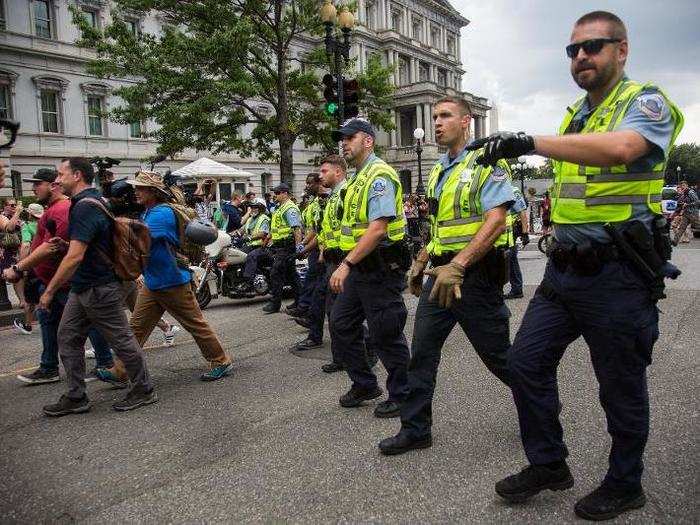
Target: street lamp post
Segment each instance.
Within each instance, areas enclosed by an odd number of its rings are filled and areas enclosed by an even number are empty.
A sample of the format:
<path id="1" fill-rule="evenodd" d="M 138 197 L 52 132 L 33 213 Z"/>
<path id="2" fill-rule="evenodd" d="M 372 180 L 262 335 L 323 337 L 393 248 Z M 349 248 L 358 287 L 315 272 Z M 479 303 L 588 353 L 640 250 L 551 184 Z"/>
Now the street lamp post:
<path id="1" fill-rule="evenodd" d="M 418 181 L 416 189 L 416 192 L 421 198 L 425 196 L 425 189 L 422 176 L 422 157 L 421 157 L 423 149 L 422 146 L 422 141 L 425 135 L 424 129 L 420 128 L 416 128 L 413 133 L 413 135 L 416 140 L 416 145 L 415 147 L 417 156 L 418 166 Z"/>
<path id="2" fill-rule="evenodd" d="M 524 176 L 525 172 L 526 164 L 523 158 L 519 158 L 517 163 L 511 164 L 511 171 L 515 173 L 519 176 L 521 185 L 521 192 L 524 198 L 525 191 L 524 188 Z"/>
<path id="3" fill-rule="evenodd" d="M 680 178 L 681 172 L 682 170 L 680 166 L 677 166 L 676 170 L 677 176 L 677 185 L 681 184 L 680 183 Z"/>
<path id="4" fill-rule="evenodd" d="M 354 16 L 349 10 L 347 6 L 342 7 L 339 15 L 331 0 L 326 0 L 320 10 L 320 17 L 325 27 L 325 49 L 331 72 L 335 71 L 338 100 L 338 120 L 340 125 L 344 120 L 344 112 L 343 79 L 342 71 L 345 62 L 349 61 L 350 43 L 350 34 L 355 22 Z M 337 34 L 333 32 L 333 28 L 336 21 L 341 30 L 342 36 L 342 41 Z"/>

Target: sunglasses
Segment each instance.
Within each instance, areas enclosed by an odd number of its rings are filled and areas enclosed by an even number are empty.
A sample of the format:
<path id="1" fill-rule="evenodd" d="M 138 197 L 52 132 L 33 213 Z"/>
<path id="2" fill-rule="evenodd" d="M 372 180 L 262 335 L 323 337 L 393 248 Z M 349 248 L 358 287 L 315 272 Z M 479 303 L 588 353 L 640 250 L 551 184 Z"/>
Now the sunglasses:
<path id="1" fill-rule="evenodd" d="M 597 54 L 601 51 L 605 44 L 612 43 L 618 43 L 622 41 L 620 39 L 606 38 L 599 38 L 597 39 L 592 39 L 581 42 L 568 45 L 565 49 L 566 50 L 566 54 L 570 59 L 574 59 L 582 48 L 587 55 L 593 55 Z"/>

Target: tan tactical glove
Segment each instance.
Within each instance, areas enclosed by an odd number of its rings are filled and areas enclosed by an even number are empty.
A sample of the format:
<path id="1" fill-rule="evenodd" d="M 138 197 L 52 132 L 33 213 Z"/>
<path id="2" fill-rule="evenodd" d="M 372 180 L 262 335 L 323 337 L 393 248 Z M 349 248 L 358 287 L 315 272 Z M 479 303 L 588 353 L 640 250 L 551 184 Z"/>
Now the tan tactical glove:
<path id="1" fill-rule="evenodd" d="M 424 275 L 424 271 L 427 264 L 427 260 L 416 259 L 412 264 L 407 276 L 407 282 L 410 293 L 419 298 L 422 290 Z"/>
<path id="2" fill-rule="evenodd" d="M 451 262 L 446 265 L 436 267 L 425 271 L 426 274 L 435 277 L 435 281 L 430 295 L 429 300 L 434 301 L 437 297 L 437 301 L 442 308 L 450 309 L 454 299 L 461 300 L 461 292 L 460 288 L 463 282 L 465 270 L 463 266 L 454 262 Z"/>

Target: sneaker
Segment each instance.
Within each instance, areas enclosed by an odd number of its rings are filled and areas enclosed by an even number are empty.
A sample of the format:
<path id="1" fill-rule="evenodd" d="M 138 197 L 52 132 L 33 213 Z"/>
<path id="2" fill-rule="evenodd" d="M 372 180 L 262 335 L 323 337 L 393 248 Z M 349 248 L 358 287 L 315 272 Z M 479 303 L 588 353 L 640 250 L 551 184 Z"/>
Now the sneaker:
<path id="1" fill-rule="evenodd" d="M 95 377 L 101 381 L 112 384 L 114 386 L 121 389 L 127 388 L 129 385 L 129 381 L 128 377 L 120 376 L 117 372 L 115 366 L 110 368 L 95 368 L 94 373 Z"/>
<path id="2" fill-rule="evenodd" d="M 509 476 L 496 483 L 495 490 L 498 495 L 510 502 L 519 503 L 523 502 L 540 492 L 547 489 L 555 491 L 568 489 L 574 486 L 574 480 L 566 462 L 563 461 L 556 467 L 530 465 L 517 474 Z"/>
<path id="3" fill-rule="evenodd" d="M 200 376 L 201 381 L 215 381 L 227 376 L 232 372 L 233 368 L 232 362 L 224 365 L 217 366 L 213 368 L 208 372 Z"/>
<path id="4" fill-rule="evenodd" d="M 643 507 L 646 502 L 645 492 L 641 489 L 634 491 L 628 491 L 616 490 L 602 485 L 592 492 L 577 502 L 574 508 L 575 514 L 580 517 L 588 520 L 599 521 L 612 519 L 624 512 Z"/>
<path id="5" fill-rule="evenodd" d="M 115 403 L 112 406 L 115 411 L 128 411 L 147 405 L 152 404 L 158 401 L 157 395 L 153 389 L 149 392 L 143 392 L 140 388 L 134 387 L 129 392 L 123 400 Z"/>
<path id="6" fill-rule="evenodd" d="M 174 345 L 175 335 L 182 329 L 177 325 L 171 324 L 169 329 L 163 333 L 164 344 L 169 347 Z"/>
<path id="7" fill-rule="evenodd" d="M 90 410 L 90 402 L 85 394 L 82 399 L 76 400 L 71 399 L 66 395 L 62 395 L 58 402 L 54 404 L 43 406 L 43 413 L 48 416 L 55 417 L 86 412 Z"/>
<path id="8" fill-rule="evenodd" d="M 90 346 L 86 348 L 85 353 L 85 358 L 88 359 L 95 359 L 95 349 Z"/>
<path id="9" fill-rule="evenodd" d="M 57 382 L 61 381 L 58 371 L 47 371 L 40 368 L 30 373 L 16 375 L 17 379 L 25 383 L 36 385 L 40 384 Z"/>
<path id="10" fill-rule="evenodd" d="M 99 380 L 97 373 L 98 368 L 94 367 L 91 371 L 87 372 L 86 373 L 84 377 L 84 382 L 87 383 L 93 382 Z"/>
<path id="11" fill-rule="evenodd" d="M 352 387 L 349 391 L 340 397 L 339 402 L 342 407 L 348 408 L 352 408 L 360 406 L 362 402 L 374 399 L 380 397 L 383 393 L 382 389 L 378 387 L 368 390 Z"/>
<path id="12" fill-rule="evenodd" d="M 280 306 L 272 302 L 268 302 L 262 309 L 263 313 L 267 314 L 278 313 L 280 310 Z"/>
<path id="13" fill-rule="evenodd" d="M 25 335 L 32 335 L 32 326 L 24 323 L 20 318 L 15 318 L 13 321 L 13 325 L 16 330 Z"/>

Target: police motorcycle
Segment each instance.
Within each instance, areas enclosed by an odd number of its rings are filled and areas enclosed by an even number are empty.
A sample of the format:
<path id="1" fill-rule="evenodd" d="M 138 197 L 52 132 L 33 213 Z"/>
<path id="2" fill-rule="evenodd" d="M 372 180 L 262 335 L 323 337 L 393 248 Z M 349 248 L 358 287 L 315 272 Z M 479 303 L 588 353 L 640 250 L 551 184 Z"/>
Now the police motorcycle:
<path id="1" fill-rule="evenodd" d="M 243 275 L 247 254 L 242 248 L 244 243 L 239 236 L 233 236 L 222 230 L 217 230 L 217 236 L 215 240 L 204 247 L 206 258 L 199 266 L 190 266 L 196 286 L 196 298 L 201 309 L 205 308 L 213 298 L 222 296 L 234 299 L 244 299 L 268 295 L 270 288 L 270 272 L 272 264 L 271 258 L 261 257 L 257 269 L 257 273 L 254 278 L 252 290 L 243 286 L 246 282 Z"/>

